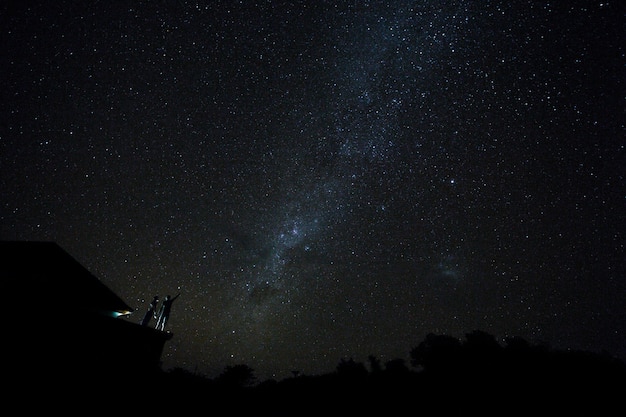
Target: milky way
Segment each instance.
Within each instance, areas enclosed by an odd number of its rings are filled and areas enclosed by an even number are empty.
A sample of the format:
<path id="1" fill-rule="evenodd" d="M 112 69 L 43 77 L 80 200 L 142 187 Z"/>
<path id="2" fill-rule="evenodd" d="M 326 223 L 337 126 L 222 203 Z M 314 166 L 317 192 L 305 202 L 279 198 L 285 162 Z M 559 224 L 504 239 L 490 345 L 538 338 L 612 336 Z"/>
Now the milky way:
<path id="1" fill-rule="evenodd" d="M 182 293 L 173 306 L 162 364 L 215 376 L 227 365 L 246 363 L 262 378 L 331 371 L 343 357 L 363 361 L 371 354 L 384 361 L 403 357 L 430 332 L 459 336 L 478 328 L 501 338 L 514 335 L 557 346 L 624 353 L 624 176 L 624 30 L 618 2 L 529 2 L 345 2 L 175 2 L 79 5 L 63 2 L 2 6 L 2 124 L 0 128 L 0 237 L 5 240 L 54 240 L 137 310 L 126 320 L 139 321 L 153 296 Z"/>

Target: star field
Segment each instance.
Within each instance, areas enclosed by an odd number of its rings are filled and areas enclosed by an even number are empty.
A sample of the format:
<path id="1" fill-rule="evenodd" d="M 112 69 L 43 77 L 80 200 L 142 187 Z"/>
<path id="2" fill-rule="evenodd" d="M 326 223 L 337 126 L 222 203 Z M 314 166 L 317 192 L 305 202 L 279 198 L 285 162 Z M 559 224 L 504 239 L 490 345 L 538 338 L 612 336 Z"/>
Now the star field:
<path id="1" fill-rule="evenodd" d="M 342 357 L 363 361 L 371 354 L 385 361 L 404 357 L 430 332 L 459 336 L 478 328 L 501 338 L 514 335 L 560 347 L 580 348 L 626 356 L 624 224 L 626 210 L 624 116 L 624 8 L 616 2 L 575 1 L 556 4 L 548 2 L 281 2 L 189 2 L 6 3 L 0 8 L 3 85 L 0 108 L 0 238 L 7 240 L 50 240 L 58 243 L 137 311 L 126 320 L 139 321 L 153 296 L 180 293 L 166 328 L 174 334 L 163 352 L 164 368 L 180 367 L 215 377 L 227 365 L 246 363 L 260 379 L 288 377 L 293 369 L 310 375 L 333 370 Z"/>

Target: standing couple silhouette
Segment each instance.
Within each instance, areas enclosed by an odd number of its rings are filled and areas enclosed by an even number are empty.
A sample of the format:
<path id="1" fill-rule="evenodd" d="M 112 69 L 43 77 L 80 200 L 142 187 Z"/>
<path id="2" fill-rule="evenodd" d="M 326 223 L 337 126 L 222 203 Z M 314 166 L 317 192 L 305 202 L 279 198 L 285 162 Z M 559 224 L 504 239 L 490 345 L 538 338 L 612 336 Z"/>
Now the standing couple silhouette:
<path id="1" fill-rule="evenodd" d="M 156 308 L 159 300 L 159 296 L 155 296 L 151 302 L 146 313 L 140 323 L 143 326 L 147 326 L 152 318 L 157 319 L 155 329 L 163 331 L 168 320 L 170 315 L 171 309 L 173 303 L 180 295 L 180 293 L 173 297 L 169 296 L 171 295 L 166 295 L 157 313 Z"/>

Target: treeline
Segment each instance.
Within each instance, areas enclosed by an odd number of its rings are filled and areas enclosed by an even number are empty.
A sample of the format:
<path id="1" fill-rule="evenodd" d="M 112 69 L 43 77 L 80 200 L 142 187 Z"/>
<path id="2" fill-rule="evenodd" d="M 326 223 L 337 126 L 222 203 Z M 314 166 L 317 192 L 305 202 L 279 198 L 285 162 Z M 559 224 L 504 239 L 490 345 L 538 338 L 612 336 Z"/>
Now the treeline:
<path id="1" fill-rule="evenodd" d="M 583 351 L 555 350 L 543 345 L 533 345 L 521 338 L 508 338 L 502 346 L 491 334 L 474 330 L 462 340 L 446 335 L 429 334 L 421 343 L 410 351 L 410 364 L 401 358 L 382 363 L 373 355 L 365 364 L 349 358 L 340 359 L 335 371 L 319 375 L 298 375 L 281 380 L 256 381 L 253 368 L 246 365 L 228 366 L 218 378 L 210 379 L 177 368 L 163 375 L 174 394 L 187 405 L 199 401 L 220 405 L 214 410 L 225 410 L 224 415 L 285 416 L 311 415 L 326 416 L 342 415 L 421 416 L 443 415 L 447 416 L 474 413 L 485 415 L 622 415 L 626 398 L 626 368 L 623 362 L 609 355 Z"/>
<path id="2" fill-rule="evenodd" d="M 626 410 L 626 367 L 624 362 L 608 354 L 569 350 L 556 350 L 543 345 L 534 345 L 521 338 L 508 338 L 502 345 L 490 334 L 480 331 L 473 331 L 460 340 L 451 336 L 431 334 L 409 352 L 410 360 L 396 359 L 383 363 L 373 355 L 364 363 L 348 358 L 339 359 L 336 369 L 325 374 L 305 375 L 294 372 L 294 376 L 280 380 L 257 380 L 251 367 L 245 364 L 225 367 L 223 372 L 213 379 L 178 368 L 167 371 L 158 370 L 139 374 L 116 374 L 104 379 L 101 375 L 82 376 L 56 375 L 45 379 L 45 389 L 28 393 L 27 387 L 37 379 L 31 375 L 21 394 L 29 394 L 35 402 L 19 401 L 22 410 L 27 411 L 30 404 L 38 410 L 55 410 L 84 415 L 151 413 L 179 415 L 226 416 L 396 416 L 523 415 L 622 416 Z"/>

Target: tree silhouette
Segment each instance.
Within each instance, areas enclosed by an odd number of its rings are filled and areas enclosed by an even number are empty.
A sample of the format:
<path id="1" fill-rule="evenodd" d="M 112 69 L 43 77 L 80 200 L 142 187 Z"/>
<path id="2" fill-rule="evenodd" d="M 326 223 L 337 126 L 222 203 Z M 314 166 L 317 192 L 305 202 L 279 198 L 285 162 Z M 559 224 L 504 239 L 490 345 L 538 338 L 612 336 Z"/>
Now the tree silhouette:
<path id="1" fill-rule="evenodd" d="M 426 339 L 410 351 L 411 365 L 418 368 L 421 367 L 426 371 L 448 371 L 458 366 L 461 359 L 462 347 L 460 340 L 451 336 L 445 335 L 438 335 L 431 333 L 426 336 Z"/>
<path id="2" fill-rule="evenodd" d="M 361 379 L 367 376 L 368 372 L 364 364 L 360 362 L 355 362 L 352 358 L 346 359 L 348 360 L 342 358 L 338 364 L 336 369 L 338 376 L 345 378 L 354 379 Z"/>
<path id="3" fill-rule="evenodd" d="M 253 369 L 247 365 L 243 364 L 238 364 L 240 365 L 227 366 L 217 379 L 217 382 L 228 387 L 245 387 L 250 386 L 256 382 L 256 378 Z"/>
<path id="4" fill-rule="evenodd" d="M 373 355 L 369 355 L 368 357 L 368 361 L 370 365 L 370 369 L 371 373 L 375 374 L 381 372 L 382 368 L 381 363 L 379 359 Z"/>
<path id="5" fill-rule="evenodd" d="M 396 358 L 388 361 L 385 364 L 385 369 L 388 373 L 396 375 L 401 375 L 407 373 L 409 370 L 406 365 L 405 360 L 400 358 Z"/>
<path id="6" fill-rule="evenodd" d="M 494 335 L 485 332 L 480 330 L 475 330 L 471 332 L 466 334 L 466 339 L 463 344 L 464 348 L 477 351 L 494 353 L 500 350 L 501 348 Z"/>

